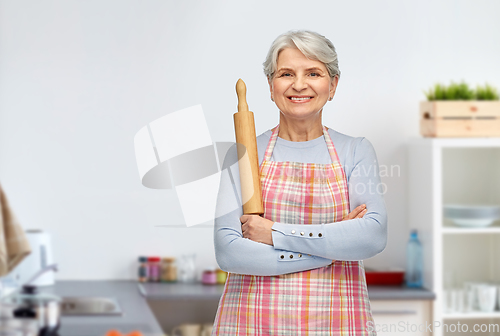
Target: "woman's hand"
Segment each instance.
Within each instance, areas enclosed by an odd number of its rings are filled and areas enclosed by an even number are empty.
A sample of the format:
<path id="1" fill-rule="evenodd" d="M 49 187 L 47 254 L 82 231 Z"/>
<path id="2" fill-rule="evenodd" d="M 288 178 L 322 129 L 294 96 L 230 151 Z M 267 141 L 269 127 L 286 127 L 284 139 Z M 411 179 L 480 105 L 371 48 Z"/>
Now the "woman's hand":
<path id="1" fill-rule="evenodd" d="M 342 221 L 347 220 L 359 218 L 362 218 L 367 211 L 366 206 L 366 204 L 362 204 L 354 209 L 354 210 L 345 217 L 342 220 Z"/>
<path id="2" fill-rule="evenodd" d="M 271 221 L 258 215 L 244 215 L 239 218 L 242 224 L 242 229 L 243 237 L 252 240 L 256 242 L 267 244 L 273 246 L 272 236 L 272 232 L 271 227 L 273 226 L 274 222 Z"/>
<path id="3" fill-rule="evenodd" d="M 267 244 L 273 246 L 272 235 L 272 226 L 275 223 L 271 221 L 258 215 L 244 215 L 239 218 L 242 224 L 242 229 L 243 237 L 252 240 L 256 242 Z M 362 218 L 367 211 L 365 203 L 353 209 L 354 210 L 341 220 L 343 221 L 352 219 Z"/>

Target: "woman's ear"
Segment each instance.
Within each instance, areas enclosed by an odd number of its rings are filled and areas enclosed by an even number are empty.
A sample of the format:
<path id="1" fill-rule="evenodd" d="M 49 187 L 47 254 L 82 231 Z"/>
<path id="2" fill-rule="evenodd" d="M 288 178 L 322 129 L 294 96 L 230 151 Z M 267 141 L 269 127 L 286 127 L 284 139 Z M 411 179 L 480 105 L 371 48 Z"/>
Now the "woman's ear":
<path id="1" fill-rule="evenodd" d="M 268 82 L 271 96 L 271 100 L 274 101 L 273 90 L 273 85 L 271 80 L 268 76 Z"/>
<path id="2" fill-rule="evenodd" d="M 334 94 L 335 96 L 336 89 L 338 85 L 339 78 L 336 74 L 332 80 L 330 87 L 330 100 L 333 99 Z"/>

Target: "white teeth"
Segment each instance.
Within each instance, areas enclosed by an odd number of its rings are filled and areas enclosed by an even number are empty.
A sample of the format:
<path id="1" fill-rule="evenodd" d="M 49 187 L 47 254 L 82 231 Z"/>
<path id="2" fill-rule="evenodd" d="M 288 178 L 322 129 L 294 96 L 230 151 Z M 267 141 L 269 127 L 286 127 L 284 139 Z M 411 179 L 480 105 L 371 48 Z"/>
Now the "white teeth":
<path id="1" fill-rule="evenodd" d="M 292 97 L 289 99 L 294 100 L 308 100 L 312 98 L 313 97 Z"/>

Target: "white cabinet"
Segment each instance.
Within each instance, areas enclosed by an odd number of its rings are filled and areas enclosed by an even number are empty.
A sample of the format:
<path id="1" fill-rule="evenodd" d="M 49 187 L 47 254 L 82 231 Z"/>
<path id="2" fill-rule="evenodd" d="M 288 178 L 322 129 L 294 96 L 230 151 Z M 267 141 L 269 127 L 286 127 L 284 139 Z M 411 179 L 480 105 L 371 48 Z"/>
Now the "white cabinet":
<path id="1" fill-rule="evenodd" d="M 433 300 L 372 300 L 370 303 L 375 326 L 374 328 L 377 332 L 377 336 L 391 336 L 395 335 L 416 336 L 427 336 L 431 335 L 432 325 L 431 313 Z"/>
<path id="2" fill-rule="evenodd" d="M 466 324 L 460 332 L 467 328 L 470 334 L 475 324 L 500 324 L 500 312 L 488 313 L 475 313 L 447 314 L 443 312 L 443 293 L 446 279 L 447 284 L 459 287 L 466 281 L 487 281 L 500 282 L 500 223 L 496 222 L 491 226 L 483 228 L 464 228 L 455 226 L 449 221 L 443 218 L 443 204 L 500 204 L 500 138 L 473 138 L 469 139 L 459 138 L 448 139 L 426 138 L 418 138 L 410 140 L 408 161 L 409 169 L 409 221 L 410 229 L 417 229 L 423 246 L 424 256 L 424 287 L 436 293 L 436 298 L 433 302 L 432 321 L 442 326 L 434 329 L 434 336 L 455 334 L 457 326 Z M 481 332 L 482 335 L 498 335 L 499 332 Z"/>

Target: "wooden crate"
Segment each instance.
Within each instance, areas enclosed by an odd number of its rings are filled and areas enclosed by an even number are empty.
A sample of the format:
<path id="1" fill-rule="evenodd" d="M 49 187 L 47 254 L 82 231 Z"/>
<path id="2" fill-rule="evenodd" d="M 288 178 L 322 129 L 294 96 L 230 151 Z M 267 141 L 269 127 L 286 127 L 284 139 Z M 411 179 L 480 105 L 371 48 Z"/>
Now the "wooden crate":
<path id="1" fill-rule="evenodd" d="M 500 101 L 424 101 L 420 103 L 420 131 L 423 136 L 428 137 L 500 137 Z"/>

